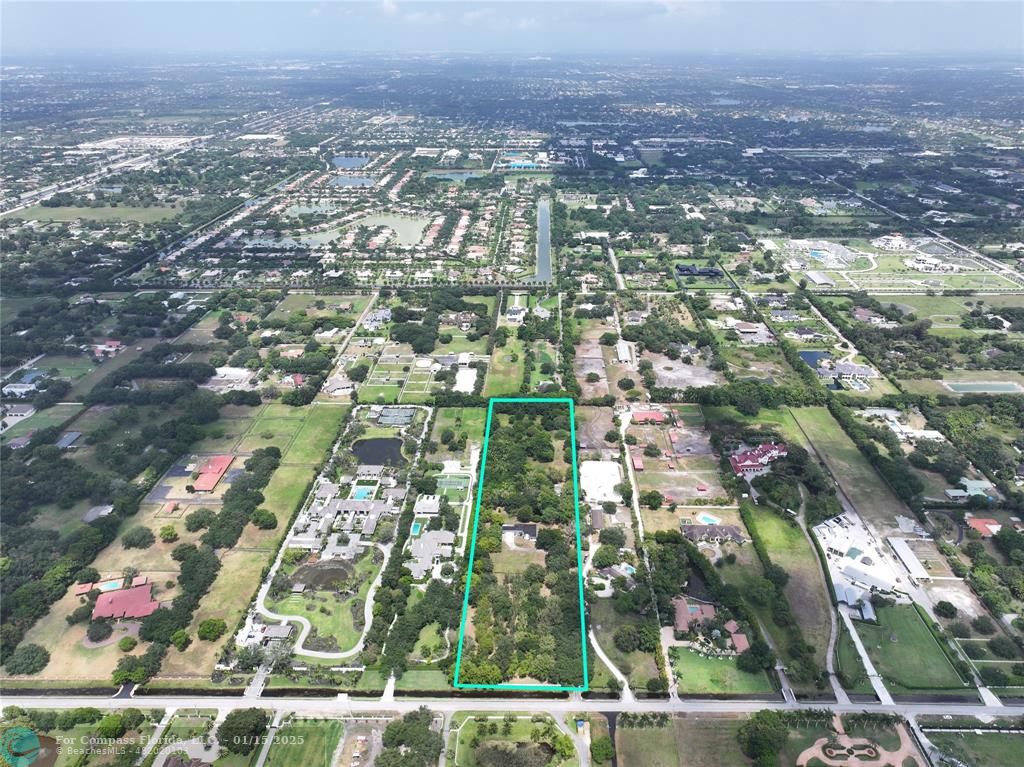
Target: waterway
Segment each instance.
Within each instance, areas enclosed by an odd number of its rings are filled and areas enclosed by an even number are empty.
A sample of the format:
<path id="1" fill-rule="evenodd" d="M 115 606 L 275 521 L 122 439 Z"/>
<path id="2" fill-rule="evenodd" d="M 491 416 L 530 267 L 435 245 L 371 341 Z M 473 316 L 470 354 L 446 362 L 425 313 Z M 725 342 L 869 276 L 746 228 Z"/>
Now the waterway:
<path id="1" fill-rule="evenodd" d="M 537 210 L 537 238 L 536 261 L 536 273 L 532 278 L 527 278 L 526 282 L 544 283 L 552 281 L 552 274 L 550 204 L 549 198 L 545 197 L 539 200 Z"/>

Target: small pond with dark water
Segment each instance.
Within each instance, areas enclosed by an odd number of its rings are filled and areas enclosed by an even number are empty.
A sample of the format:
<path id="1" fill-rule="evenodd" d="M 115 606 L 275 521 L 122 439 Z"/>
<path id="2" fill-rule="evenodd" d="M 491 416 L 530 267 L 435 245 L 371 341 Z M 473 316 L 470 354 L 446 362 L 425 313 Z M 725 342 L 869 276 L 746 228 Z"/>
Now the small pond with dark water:
<path id="1" fill-rule="evenodd" d="M 403 466 L 407 463 L 401 452 L 403 442 L 397 438 L 372 438 L 359 440 L 353 443 L 352 451 L 361 464 L 374 465 Z"/>

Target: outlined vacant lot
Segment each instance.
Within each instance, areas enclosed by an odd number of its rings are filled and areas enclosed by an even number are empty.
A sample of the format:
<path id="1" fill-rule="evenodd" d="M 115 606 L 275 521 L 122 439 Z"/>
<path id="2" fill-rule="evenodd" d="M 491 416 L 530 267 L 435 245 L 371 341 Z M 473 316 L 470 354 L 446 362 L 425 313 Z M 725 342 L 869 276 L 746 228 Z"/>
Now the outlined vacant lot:
<path id="1" fill-rule="evenodd" d="M 574 402 L 568 398 L 490 398 L 488 405 L 480 472 L 475 505 L 465 592 L 459 634 L 453 686 L 461 689 L 568 691 L 585 691 L 589 689 L 588 677 L 582 556 L 578 474 L 576 451 L 575 418 Z M 582 668 L 580 678 L 583 682 L 577 686 L 542 683 L 503 683 L 491 684 L 462 682 L 460 678 L 467 632 L 475 642 L 479 637 L 470 617 L 470 599 L 486 477 L 488 450 L 493 431 L 495 405 L 504 403 L 559 405 L 567 407 L 569 412 L 569 450 L 571 465 L 575 564 L 577 573 L 579 620 Z M 536 563 L 537 555 L 544 557 L 544 551 L 536 551 L 537 527 L 534 523 L 533 541 L 529 543 L 524 536 L 522 545 L 516 543 L 519 533 L 501 531 L 503 539 L 510 539 L 511 551 L 499 551 L 499 561 L 494 561 L 496 573 L 499 568 L 508 572 L 526 570 L 531 563 Z M 523 558 L 523 562 L 513 562 L 520 548 L 529 549 L 530 556 Z M 567 481 L 560 490 L 568 493 Z M 527 525 L 507 526 L 521 528 Z"/>

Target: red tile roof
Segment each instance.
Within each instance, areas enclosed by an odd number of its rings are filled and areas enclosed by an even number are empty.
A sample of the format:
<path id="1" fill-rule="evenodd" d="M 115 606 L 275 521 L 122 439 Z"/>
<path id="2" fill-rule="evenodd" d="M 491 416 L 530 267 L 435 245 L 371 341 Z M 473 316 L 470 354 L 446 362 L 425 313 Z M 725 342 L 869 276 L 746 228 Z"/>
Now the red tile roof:
<path id="1" fill-rule="evenodd" d="M 989 518 L 979 518 L 973 517 L 966 520 L 969 526 L 980 533 L 984 537 L 991 537 L 998 533 L 1002 526 L 997 520 Z"/>
<path id="2" fill-rule="evenodd" d="M 750 645 L 748 638 L 743 634 L 739 633 L 735 633 L 730 635 L 734 648 L 737 653 L 741 653 L 749 649 Z"/>
<path id="3" fill-rule="evenodd" d="M 141 618 L 150 615 L 159 607 L 159 603 L 152 598 L 152 587 L 150 583 L 138 586 L 102 594 L 98 598 L 92 614 L 93 619 L 106 618 Z"/>
<path id="4" fill-rule="evenodd" d="M 212 491 L 216 486 L 232 462 L 233 457 L 229 455 L 213 456 L 198 470 L 200 475 L 193 483 L 193 486 L 196 491 Z"/>
<path id="5" fill-rule="evenodd" d="M 788 454 L 787 446 L 783 443 L 775 443 L 769 442 L 760 445 L 750 450 L 737 453 L 730 457 L 729 461 L 734 471 L 739 474 L 764 468 L 775 460 Z"/>

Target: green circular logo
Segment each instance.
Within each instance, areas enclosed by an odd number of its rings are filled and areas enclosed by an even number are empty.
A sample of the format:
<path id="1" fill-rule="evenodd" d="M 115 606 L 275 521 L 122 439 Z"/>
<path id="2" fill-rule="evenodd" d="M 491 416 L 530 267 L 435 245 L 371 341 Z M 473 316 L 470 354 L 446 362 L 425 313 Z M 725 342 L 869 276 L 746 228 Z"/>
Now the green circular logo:
<path id="1" fill-rule="evenodd" d="M 0 734 L 0 754 L 11 767 L 26 767 L 36 761 L 40 754 L 40 740 L 34 731 L 26 727 L 16 725 Z"/>

